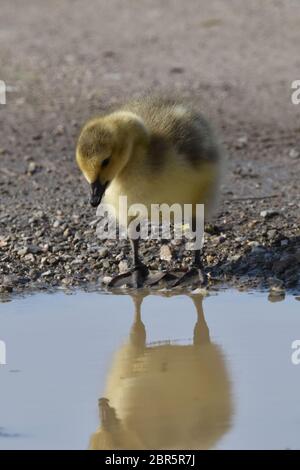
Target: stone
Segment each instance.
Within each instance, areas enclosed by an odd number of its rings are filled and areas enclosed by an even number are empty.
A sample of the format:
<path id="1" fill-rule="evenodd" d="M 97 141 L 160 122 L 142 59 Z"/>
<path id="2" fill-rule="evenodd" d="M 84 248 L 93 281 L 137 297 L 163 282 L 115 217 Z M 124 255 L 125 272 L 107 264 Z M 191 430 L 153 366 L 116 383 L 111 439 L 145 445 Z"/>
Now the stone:
<path id="1" fill-rule="evenodd" d="M 300 153 L 297 149 L 293 148 L 289 151 L 289 157 L 293 159 L 297 159 L 300 158 Z"/>
<path id="2" fill-rule="evenodd" d="M 105 247 L 103 247 L 99 249 L 98 252 L 99 257 L 103 258 L 107 256 L 108 254 L 108 249 Z"/>
<path id="3" fill-rule="evenodd" d="M 280 213 L 276 210 L 270 209 L 266 210 L 264 210 L 260 212 L 260 216 L 264 218 L 271 218 L 279 214 Z"/>
<path id="4" fill-rule="evenodd" d="M 235 147 L 238 149 L 241 149 L 246 147 L 248 143 L 248 139 L 247 135 L 242 135 L 244 136 L 240 136 L 236 141 Z"/>
<path id="5" fill-rule="evenodd" d="M 170 248 L 167 244 L 163 244 L 160 249 L 160 259 L 166 261 L 171 261 L 172 257 L 172 254 Z"/>
<path id="6" fill-rule="evenodd" d="M 118 265 L 119 272 L 122 274 L 123 273 L 128 271 L 128 264 L 126 260 L 121 260 Z"/>
<path id="7" fill-rule="evenodd" d="M 27 172 L 29 175 L 33 175 L 37 170 L 37 166 L 35 162 L 31 161 L 31 163 L 30 161 L 27 168 Z"/>
<path id="8" fill-rule="evenodd" d="M 22 257 L 25 256 L 28 252 L 28 247 L 24 247 L 20 249 L 20 251 L 19 249 L 17 253 L 19 257 L 20 256 Z"/>

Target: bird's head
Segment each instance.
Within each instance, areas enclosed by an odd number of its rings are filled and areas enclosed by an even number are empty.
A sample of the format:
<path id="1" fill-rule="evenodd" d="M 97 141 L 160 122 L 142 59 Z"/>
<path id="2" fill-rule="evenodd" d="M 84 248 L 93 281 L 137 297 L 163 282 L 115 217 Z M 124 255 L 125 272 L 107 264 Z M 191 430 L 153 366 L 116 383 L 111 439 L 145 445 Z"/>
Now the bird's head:
<path id="1" fill-rule="evenodd" d="M 76 159 L 80 169 L 91 187 L 91 203 L 94 207 L 98 206 L 107 188 L 113 179 L 122 172 L 131 158 L 134 152 L 146 146 L 149 139 L 148 133 L 142 119 L 138 116 L 132 113 L 123 111 L 119 111 L 105 116 L 92 119 L 83 127 L 78 140 L 76 151 Z"/>

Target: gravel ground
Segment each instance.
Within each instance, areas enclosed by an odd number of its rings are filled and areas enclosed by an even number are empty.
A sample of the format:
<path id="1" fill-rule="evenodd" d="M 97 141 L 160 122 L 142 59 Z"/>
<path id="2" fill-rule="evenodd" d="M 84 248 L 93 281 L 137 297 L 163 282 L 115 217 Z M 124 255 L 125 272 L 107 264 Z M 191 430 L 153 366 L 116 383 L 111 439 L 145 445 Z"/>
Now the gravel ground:
<path id="1" fill-rule="evenodd" d="M 129 248 L 126 243 L 102 242 L 95 237 L 95 211 L 88 206 L 88 189 L 74 162 L 74 147 L 80 127 L 87 118 L 104 110 L 109 106 L 149 90 L 164 93 L 171 91 L 191 100 L 212 120 L 218 130 L 228 157 L 227 176 L 223 184 L 221 202 L 214 224 L 207 228 L 204 257 L 212 285 L 229 285 L 241 288 L 270 288 L 276 298 L 281 298 L 285 289 L 300 293 L 300 208 L 299 189 L 300 167 L 300 106 L 291 104 L 291 82 L 300 78 L 300 7 L 297 0 L 253 0 L 247 3 L 236 0 L 191 0 L 187 2 L 150 0 L 91 0 L 87 2 L 77 0 L 41 1 L 2 0 L 0 26 L 0 79 L 7 83 L 7 105 L 0 105 L 0 295 L 3 301 L 15 293 L 30 292 L 43 289 L 100 288 L 103 279 L 127 268 Z M 190 261 L 190 253 L 184 250 L 184 245 L 170 245 L 162 250 L 152 241 L 143 245 L 144 258 L 153 270 L 164 268 L 184 270 Z"/>

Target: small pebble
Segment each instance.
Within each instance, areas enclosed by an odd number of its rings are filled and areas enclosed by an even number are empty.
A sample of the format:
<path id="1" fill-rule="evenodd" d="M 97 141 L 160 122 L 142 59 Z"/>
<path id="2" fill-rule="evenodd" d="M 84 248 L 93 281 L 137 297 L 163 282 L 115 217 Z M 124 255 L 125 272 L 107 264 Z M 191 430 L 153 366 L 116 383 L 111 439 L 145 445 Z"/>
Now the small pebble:
<path id="1" fill-rule="evenodd" d="M 119 271 L 121 274 L 128 271 L 128 264 L 126 260 L 123 260 L 119 262 L 118 267 Z"/>
<path id="2" fill-rule="evenodd" d="M 37 170 L 37 166 L 35 162 L 31 161 L 28 165 L 27 169 L 27 173 L 30 175 L 33 175 Z"/>
<path id="3" fill-rule="evenodd" d="M 248 143 L 248 138 L 245 134 L 244 136 L 239 137 L 236 141 L 235 147 L 238 149 L 241 149 L 246 147 Z"/>
<path id="4" fill-rule="evenodd" d="M 279 214 L 278 211 L 270 209 L 266 210 L 264 210 L 260 212 L 260 216 L 264 218 L 270 218 L 275 216 Z"/>
<path id="5" fill-rule="evenodd" d="M 160 259 L 166 261 L 170 262 L 172 258 L 172 254 L 170 248 L 167 244 L 163 244 L 160 249 Z"/>
<path id="6" fill-rule="evenodd" d="M 289 153 L 289 157 L 293 159 L 297 159 L 300 158 L 300 152 L 296 149 L 294 148 L 290 150 Z"/>

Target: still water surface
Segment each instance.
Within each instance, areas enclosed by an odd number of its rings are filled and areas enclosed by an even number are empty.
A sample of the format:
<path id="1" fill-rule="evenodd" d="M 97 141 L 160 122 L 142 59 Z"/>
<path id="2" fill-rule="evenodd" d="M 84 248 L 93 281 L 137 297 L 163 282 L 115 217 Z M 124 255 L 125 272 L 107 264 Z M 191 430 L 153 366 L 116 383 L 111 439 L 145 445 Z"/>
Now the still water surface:
<path id="1" fill-rule="evenodd" d="M 0 304 L 0 339 L 6 343 L 6 365 L 0 365 L 0 449 L 163 449 L 191 449 L 300 448 L 300 366 L 292 363 L 292 342 L 300 338 L 300 303 L 291 295 L 281 302 L 270 303 L 265 294 L 249 294 L 226 291 L 208 297 L 181 295 L 165 297 L 161 295 L 137 296 L 90 293 L 37 295 Z"/>

